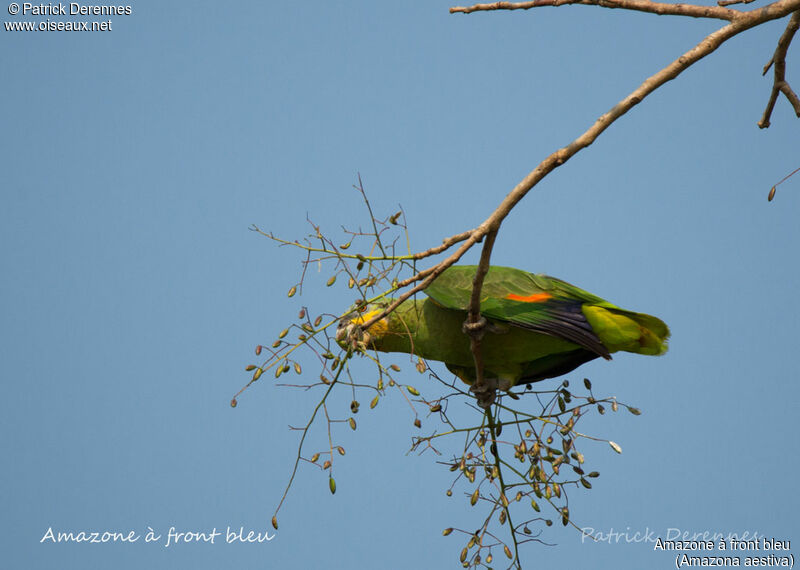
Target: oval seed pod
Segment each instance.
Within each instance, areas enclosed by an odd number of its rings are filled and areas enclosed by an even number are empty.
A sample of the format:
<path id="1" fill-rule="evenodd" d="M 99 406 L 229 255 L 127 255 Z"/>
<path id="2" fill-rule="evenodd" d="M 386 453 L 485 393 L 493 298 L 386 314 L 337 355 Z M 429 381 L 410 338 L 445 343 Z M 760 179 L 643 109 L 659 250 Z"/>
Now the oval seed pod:
<path id="1" fill-rule="evenodd" d="M 335 283 L 336 279 L 336 275 L 330 277 L 326 283 L 326 286 L 331 286 Z"/>
<path id="2" fill-rule="evenodd" d="M 507 517 L 506 511 L 505 510 L 501 510 L 498 519 L 500 524 L 503 525 L 505 524 Z"/>
<path id="3" fill-rule="evenodd" d="M 337 446 L 337 451 L 340 455 L 344 456 L 346 452 L 345 453 L 345 449 L 341 446 Z"/>
<path id="4" fill-rule="evenodd" d="M 489 553 L 486 558 L 486 560 L 487 564 L 491 564 L 493 557 L 491 553 Z"/>
<path id="5" fill-rule="evenodd" d="M 336 483 L 334 478 L 332 476 L 329 480 L 329 487 L 332 494 L 335 494 L 336 490 Z"/>
<path id="6" fill-rule="evenodd" d="M 259 367 L 259 368 L 256 369 L 253 375 L 253 381 L 257 381 L 261 376 L 263 373 L 263 369 Z"/>
<path id="7" fill-rule="evenodd" d="M 465 562 L 468 554 L 468 548 L 464 547 L 461 552 L 460 555 L 459 560 L 463 563 Z"/>
<path id="8" fill-rule="evenodd" d="M 419 396 L 420 394 L 418 390 L 412 386 L 408 385 L 407 388 L 408 392 L 415 396 Z"/>
<path id="9" fill-rule="evenodd" d="M 587 489 L 591 489 L 592 487 L 591 483 L 587 480 L 582 477 L 580 479 L 580 483 Z"/>
<path id="10" fill-rule="evenodd" d="M 612 411 L 616 412 L 617 410 L 618 412 L 618 404 L 616 400 L 615 399 L 612 403 Z"/>
<path id="11" fill-rule="evenodd" d="M 435 413 L 441 411 L 442 407 L 439 403 L 435 404 L 430 407 L 430 411 Z"/>
<path id="12" fill-rule="evenodd" d="M 531 506 L 536 512 L 540 512 L 540 508 L 537 502 L 533 499 L 531 499 Z"/>
<path id="13" fill-rule="evenodd" d="M 312 463 L 316 463 L 319 458 L 320 454 L 319 452 L 313 454 L 310 460 Z"/>
<path id="14" fill-rule="evenodd" d="M 322 316 L 321 315 L 317 317 L 314 322 L 314 326 L 317 327 L 321 324 L 322 320 Z"/>
<path id="15" fill-rule="evenodd" d="M 397 364 L 391 364 L 389 368 L 394 371 L 398 372 L 402 370 L 401 369 Z"/>
<path id="16" fill-rule="evenodd" d="M 768 201 L 772 201 L 774 197 L 776 190 L 776 186 L 773 186 L 770 190 L 768 196 Z"/>
<path id="17" fill-rule="evenodd" d="M 238 403 L 236 399 L 237 398 L 233 398 L 230 403 L 231 407 L 234 408 L 236 407 Z"/>
<path id="18" fill-rule="evenodd" d="M 295 286 L 291 287 L 287 294 L 288 297 L 292 297 L 296 294 L 297 288 L 298 287 Z"/>
<path id="19" fill-rule="evenodd" d="M 637 415 L 641 415 L 641 411 L 637 408 L 633 407 L 628 407 L 628 411 L 634 415 L 639 416 Z"/>
<path id="20" fill-rule="evenodd" d="M 479 496 L 479 490 L 477 487 L 472 494 L 470 498 L 470 505 L 473 506 L 477 503 Z"/>
<path id="21" fill-rule="evenodd" d="M 301 320 L 305 318 L 306 312 L 305 308 L 301 308 L 301 309 L 298 314 L 298 320 L 299 318 Z"/>
<path id="22" fill-rule="evenodd" d="M 512 559 L 513 557 L 513 556 L 508 546 L 506 545 L 504 545 L 504 552 L 508 559 Z"/>
<path id="23" fill-rule="evenodd" d="M 442 534 L 444 535 L 442 536 L 447 536 L 452 533 L 453 529 L 454 528 L 450 527 L 445 529 L 444 529 Z"/>
<path id="24" fill-rule="evenodd" d="M 299 375 L 302 373 L 302 369 L 299 363 L 295 362 L 294 365 L 294 369 L 295 373 Z"/>
<path id="25" fill-rule="evenodd" d="M 355 431 L 357 426 L 356 421 L 351 416 L 348 421 L 350 428 Z"/>
<path id="26" fill-rule="evenodd" d="M 418 418 L 414 420 L 414 426 L 418 428 L 421 428 L 421 422 Z"/>
<path id="27" fill-rule="evenodd" d="M 278 528 L 277 517 L 275 516 L 273 516 L 271 522 L 272 525 L 275 530 L 279 529 Z"/>
<path id="28" fill-rule="evenodd" d="M 584 380 L 583 381 L 586 388 L 586 389 L 591 390 L 592 386 L 590 381 L 588 378 L 584 378 Z"/>
<path id="29" fill-rule="evenodd" d="M 251 371 L 255 369 L 256 367 L 255 365 L 251 364 L 249 365 L 247 365 L 245 369 L 247 371 Z"/>
<path id="30" fill-rule="evenodd" d="M 276 340 L 272 345 L 273 348 L 277 348 L 281 345 L 281 341 L 280 340 Z"/>
<path id="31" fill-rule="evenodd" d="M 262 351 L 262 345 L 258 344 L 255 349 L 255 353 L 256 355 L 260 355 Z"/>
<path id="32" fill-rule="evenodd" d="M 622 453 L 622 450 L 620 446 L 616 443 L 612 441 L 609 441 L 609 445 L 611 446 L 614 451 L 620 454 Z"/>
<path id="33" fill-rule="evenodd" d="M 330 460 L 326 460 L 323 464 L 323 469 L 327 469 L 331 467 L 331 462 Z"/>
<path id="34" fill-rule="evenodd" d="M 564 507 L 561 509 L 562 519 L 562 525 L 565 526 L 568 524 L 569 520 L 569 511 L 568 507 Z"/>
<path id="35" fill-rule="evenodd" d="M 372 409 L 376 407 L 378 403 L 379 399 L 379 397 L 377 394 L 372 400 L 370 403 L 370 408 Z"/>

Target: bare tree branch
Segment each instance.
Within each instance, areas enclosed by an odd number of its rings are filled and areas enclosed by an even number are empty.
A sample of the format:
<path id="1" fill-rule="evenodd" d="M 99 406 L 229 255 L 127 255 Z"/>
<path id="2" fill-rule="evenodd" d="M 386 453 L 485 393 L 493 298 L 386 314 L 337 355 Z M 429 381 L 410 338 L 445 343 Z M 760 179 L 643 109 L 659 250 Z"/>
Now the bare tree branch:
<path id="1" fill-rule="evenodd" d="M 778 42 L 776 49 L 772 57 L 763 70 L 764 76 L 774 63 L 774 81 L 769 100 L 761 119 L 758 124 L 759 128 L 769 128 L 770 120 L 779 92 L 784 94 L 793 107 L 797 116 L 800 117 L 800 100 L 791 88 L 785 78 L 786 66 L 785 60 L 788 48 L 795 34 L 800 26 L 800 10 L 794 12 Z"/>
<path id="2" fill-rule="evenodd" d="M 717 5 L 718 3 L 718 6 L 724 7 L 737 4 L 748 4 L 754 1 L 755 0 L 718 0 Z"/>
<path id="3" fill-rule="evenodd" d="M 645 81 L 637 88 L 608 111 L 599 117 L 591 127 L 568 145 L 552 153 L 518 183 L 484 222 L 472 230 L 457 250 L 433 267 L 422 271 L 398 284 L 397 289 L 416 283 L 414 287 L 402 294 L 383 311 L 364 323 L 363 328 L 367 328 L 391 312 L 404 301 L 424 289 L 449 267 L 454 264 L 470 249 L 492 231 L 496 232 L 504 220 L 520 200 L 549 173 L 566 162 L 581 150 L 589 146 L 612 124 L 663 84 L 677 77 L 696 62 L 712 53 L 726 41 L 742 32 L 766 22 L 784 17 L 800 9 L 800 0 L 779 0 L 762 8 L 746 12 L 726 9 L 726 14 L 731 14 L 731 23 L 705 37 L 701 42 Z M 724 9 L 709 7 L 710 13 Z M 450 11 L 464 11 L 455 8 Z M 625 0 L 642 2 L 645 0 Z M 478 6 L 498 6 L 496 4 Z M 457 238 L 462 238 L 464 234 L 459 234 Z"/>
<path id="4" fill-rule="evenodd" d="M 501 2 L 478 4 L 468 7 L 450 7 L 450 13 L 463 13 L 467 14 L 480 11 L 515 10 L 526 10 L 541 7 L 556 7 L 564 5 L 577 5 L 598 6 L 612 9 L 616 8 L 662 15 L 670 15 L 718 19 L 732 21 L 741 12 L 719 6 L 703 6 L 680 3 L 676 4 L 657 2 L 646 0 L 533 0 L 525 2 Z"/>
<path id="5" fill-rule="evenodd" d="M 481 348 L 481 340 L 485 331 L 486 321 L 480 314 L 480 294 L 484 279 L 489 269 L 492 250 L 498 230 L 494 229 L 487 234 L 482 250 L 480 261 L 473 280 L 473 285 L 467 320 L 464 324 L 464 330 L 470 337 L 470 343 L 475 365 L 476 378 L 471 389 L 476 395 L 478 399 L 478 405 L 486 409 L 493 403 L 496 386 L 488 386 L 485 381 Z"/>

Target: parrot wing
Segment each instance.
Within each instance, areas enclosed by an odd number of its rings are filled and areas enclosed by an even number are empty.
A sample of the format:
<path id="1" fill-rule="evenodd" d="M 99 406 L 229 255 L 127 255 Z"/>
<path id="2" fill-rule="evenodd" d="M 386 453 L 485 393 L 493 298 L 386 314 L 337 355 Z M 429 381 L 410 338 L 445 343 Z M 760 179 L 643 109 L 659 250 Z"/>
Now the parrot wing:
<path id="1" fill-rule="evenodd" d="M 542 275 L 535 275 L 518 269 L 493 266 L 488 271 L 481 292 L 481 314 L 491 319 L 564 339 L 605 358 L 610 358 L 610 352 L 595 333 L 582 310 L 584 303 L 612 305 L 600 298 L 560 280 Z M 424 291 L 435 303 L 445 308 L 462 311 L 468 310 L 476 266 L 452 266 L 443 273 Z"/>

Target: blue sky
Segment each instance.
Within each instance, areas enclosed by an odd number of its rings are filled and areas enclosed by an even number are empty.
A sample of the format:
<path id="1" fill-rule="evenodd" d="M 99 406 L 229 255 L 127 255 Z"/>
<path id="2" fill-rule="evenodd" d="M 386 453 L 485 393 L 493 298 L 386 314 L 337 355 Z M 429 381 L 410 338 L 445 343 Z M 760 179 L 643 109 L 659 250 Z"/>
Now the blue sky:
<path id="1" fill-rule="evenodd" d="M 336 462 L 337 494 L 331 497 L 325 475 L 302 468 L 271 541 L 260 544 L 41 544 L 45 531 L 135 530 L 208 532 L 215 527 L 264 531 L 287 482 L 298 439 L 287 427 L 305 422 L 315 396 L 259 382 L 231 410 L 228 400 L 246 382 L 255 344 L 269 344 L 304 304 L 318 311 L 341 311 L 353 300 L 344 288 L 325 289 L 323 272 L 301 297 L 285 297 L 300 275 L 300 256 L 247 230 L 251 223 L 293 240 L 307 234 L 306 215 L 332 235 L 368 221 L 352 185 L 360 173 L 378 215 L 406 210 L 413 248 L 422 250 L 483 221 L 511 188 L 546 155 L 575 138 L 633 88 L 717 27 L 717 23 L 573 6 L 516 13 L 448 15 L 449 3 L 236 3 L 236 8 L 200 1 L 132 4 L 132 15 L 112 17 L 112 31 L 91 33 L 0 32 L 2 200 L 0 211 L 0 358 L 3 364 L 0 443 L 5 457 L 0 540 L 5 563 L 14 568 L 163 568 L 456 567 L 461 539 L 441 536 L 443 527 L 476 527 L 480 517 L 460 492 L 446 498 L 451 474 L 430 455 L 405 455 L 415 431 L 403 400 L 387 396 L 373 412 L 362 405 L 357 432 L 340 432 L 347 455 Z M 672 327 L 670 353 L 659 359 L 622 354 L 610 362 L 593 362 L 567 378 L 591 378 L 596 390 L 641 408 L 644 415 L 608 414 L 592 422 L 593 433 L 620 443 L 622 456 L 601 444 L 583 451 L 601 475 L 591 492 L 574 492 L 569 503 L 576 523 L 604 532 L 750 533 L 787 540 L 799 538 L 795 407 L 800 393 L 797 382 L 800 178 L 789 179 L 768 204 L 768 188 L 798 166 L 798 123 L 785 100 L 778 100 L 770 129 L 756 128 L 772 83 L 759 75 L 786 23 L 777 22 L 741 35 L 655 93 L 534 190 L 509 216 L 495 246 L 494 262 L 561 277 L 628 308 L 658 315 Z M 555 525 L 542 535 L 552 546 L 528 545 L 522 560 L 545 567 L 618 568 L 666 567 L 675 561 L 646 543 L 587 543 L 576 531 Z M 795 48 L 789 51 L 789 80 L 796 67 Z"/>

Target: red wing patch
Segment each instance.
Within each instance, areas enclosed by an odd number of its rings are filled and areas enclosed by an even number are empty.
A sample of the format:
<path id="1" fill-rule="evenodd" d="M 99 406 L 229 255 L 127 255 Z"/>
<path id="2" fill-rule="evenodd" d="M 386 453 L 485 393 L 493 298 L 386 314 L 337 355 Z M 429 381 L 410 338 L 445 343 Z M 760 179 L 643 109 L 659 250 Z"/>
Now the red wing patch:
<path id="1" fill-rule="evenodd" d="M 509 294 L 504 298 L 511 300 L 523 302 L 534 303 L 543 302 L 548 300 L 552 298 L 551 294 L 542 292 L 544 293 L 539 293 L 528 296 L 523 296 L 515 294 Z"/>

